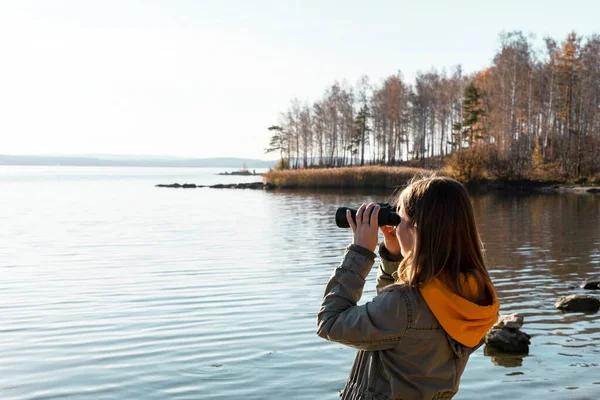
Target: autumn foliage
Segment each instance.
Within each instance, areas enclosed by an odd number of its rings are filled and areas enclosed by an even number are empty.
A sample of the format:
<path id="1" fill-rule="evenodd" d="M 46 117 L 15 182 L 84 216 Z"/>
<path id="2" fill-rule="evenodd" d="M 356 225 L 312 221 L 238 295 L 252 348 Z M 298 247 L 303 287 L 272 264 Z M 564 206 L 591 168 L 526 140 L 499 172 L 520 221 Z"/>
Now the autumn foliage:
<path id="1" fill-rule="evenodd" d="M 448 71 L 435 69 L 417 74 L 413 82 L 407 82 L 399 71 L 375 84 L 363 76 L 354 87 L 344 82 L 336 82 L 327 89 L 322 97 L 311 104 L 293 100 L 289 109 L 281 114 L 274 146 L 288 162 L 289 168 L 334 167 L 368 164 L 402 165 L 412 160 L 443 159 L 450 173 L 465 180 L 488 178 L 510 179 L 528 177 L 570 180 L 596 177 L 600 172 L 600 35 L 585 37 L 570 32 L 561 43 L 551 38 L 536 41 L 520 32 L 500 34 L 500 45 L 489 67 L 470 75 L 464 74 L 460 66 Z"/>

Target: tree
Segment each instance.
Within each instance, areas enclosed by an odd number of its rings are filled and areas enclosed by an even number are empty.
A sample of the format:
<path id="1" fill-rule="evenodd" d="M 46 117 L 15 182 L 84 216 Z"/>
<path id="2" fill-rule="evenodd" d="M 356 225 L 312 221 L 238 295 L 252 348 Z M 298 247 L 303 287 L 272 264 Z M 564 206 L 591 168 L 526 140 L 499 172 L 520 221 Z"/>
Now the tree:
<path id="1" fill-rule="evenodd" d="M 265 149 L 265 153 L 271 153 L 269 152 L 279 151 L 281 160 L 280 165 L 282 168 L 285 166 L 284 157 L 284 153 L 287 149 L 288 141 L 287 135 L 282 126 L 277 125 L 273 125 L 268 128 L 269 131 L 273 133 L 269 144 L 269 148 Z"/>
<path id="2" fill-rule="evenodd" d="M 466 141 L 469 149 L 471 148 L 477 139 L 482 139 L 484 138 L 481 126 L 481 119 L 484 114 L 484 110 L 480 107 L 481 95 L 476 87 L 472 82 L 464 89 L 463 112 L 463 120 L 454 124 L 454 129 L 456 133 L 458 144 L 458 149 L 462 148 L 462 143 Z"/>
<path id="3" fill-rule="evenodd" d="M 318 153 L 318 165 L 322 166 L 324 161 L 325 143 L 325 136 L 327 128 L 327 114 L 323 102 L 316 101 L 313 105 L 313 128 L 315 145 L 316 145 Z"/>
<path id="4" fill-rule="evenodd" d="M 308 168 L 309 151 L 312 156 L 313 142 L 313 134 L 312 123 L 311 110 L 307 104 L 305 104 L 300 111 L 299 116 L 299 127 L 300 145 L 302 152 L 303 167 Z"/>
<path id="5" fill-rule="evenodd" d="M 365 144 L 368 144 L 368 135 L 371 130 L 368 125 L 368 120 L 371 116 L 369 110 L 368 105 L 364 104 L 359 111 L 356 116 L 354 122 L 355 129 L 355 133 L 352 139 L 352 150 L 357 152 L 353 155 L 356 155 L 360 147 L 361 158 L 360 159 L 360 166 L 364 165 Z"/>
<path id="6" fill-rule="evenodd" d="M 580 54 L 580 49 L 581 39 L 573 32 L 568 35 L 561 48 L 558 48 L 556 56 L 557 60 L 556 66 L 557 74 L 558 94 L 561 107 L 559 114 L 560 122 L 563 127 L 562 134 L 563 138 L 562 157 L 563 168 L 568 171 L 574 163 L 575 173 L 579 176 L 581 165 L 581 159 L 579 155 L 581 152 L 581 140 L 579 123 L 577 116 L 579 110 L 577 106 L 579 102 L 580 80 L 581 65 Z"/>
<path id="7" fill-rule="evenodd" d="M 460 155 L 467 161 L 467 153 L 477 153 L 477 162 L 484 159 L 488 172 L 507 177 L 518 176 L 532 168 L 568 177 L 592 177 L 600 171 L 600 35 L 585 37 L 571 33 L 560 43 L 551 38 L 544 38 L 544 47 L 538 50 L 533 44 L 533 36 L 514 31 L 500 34 L 500 45 L 489 66 L 470 75 L 466 75 L 459 64 L 448 73 L 443 68 L 417 73 L 413 82 L 406 82 L 399 71 L 372 85 L 368 76 L 362 76 L 353 88 L 344 81 L 336 81 L 326 88 L 324 95 L 309 108 L 295 99 L 281 118 L 279 135 L 271 147 L 290 157 L 295 154 L 297 167 L 302 154 L 305 167 L 316 164 L 335 167 L 353 163 L 364 165 L 368 158 L 374 163 L 392 164 L 413 159 L 424 160 L 427 166 L 433 158 Z M 469 172 L 477 169 L 468 165 Z"/>
<path id="8" fill-rule="evenodd" d="M 357 83 L 357 89 L 356 89 L 358 100 L 361 105 L 361 107 L 355 118 L 354 124 L 355 128 L 355 137 L 357 136 L 359 140 L 361 153 L 361 157 L 360 166 L 364 165 L 365 148 L 369 141 L 368 135 L 371 130 L 368 125 L 368 119 L 373 116 L 370 114 L 369 107 L 368 92 L 370 91 L 371 87 L 368 76 L 364 75 L 363 74 Z"/>

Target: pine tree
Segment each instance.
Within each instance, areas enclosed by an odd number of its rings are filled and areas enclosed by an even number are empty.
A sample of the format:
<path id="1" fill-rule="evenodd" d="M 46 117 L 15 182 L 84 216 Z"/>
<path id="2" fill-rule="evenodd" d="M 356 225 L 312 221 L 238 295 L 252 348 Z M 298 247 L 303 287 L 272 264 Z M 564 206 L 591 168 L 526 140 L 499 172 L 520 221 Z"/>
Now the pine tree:
<path id="1" fill-rule="evenodd" d="M 453 127 L 455 134 L 455 144 L 458 144 L 458 149 L 462 148 L 462 144 L 465 140 L 470 148 L 471 148 L 476 139 L 484 139 L 481 123 L 481 118 L 485 115 L 484 111 L 481 107 L 480 101 L 482 96 L 476 86 L 472 82 L 464 88 L 463 113 L 463 121 L 455 123 Z"/>
<path id="2" fill-rule="evenodd" d="M 265 153 L 271 153 L 269 152 L 279 151 L 281 160 L 279 165 L 281 169 L 285 169 L 286 164 L 283 155 L 287 148 L 288 141 L 287 134 L 283 127 L 276 125 L 272 126 L 267 129 L 274 133 L 270 140 L 269 147 L 265 149 Z"/>

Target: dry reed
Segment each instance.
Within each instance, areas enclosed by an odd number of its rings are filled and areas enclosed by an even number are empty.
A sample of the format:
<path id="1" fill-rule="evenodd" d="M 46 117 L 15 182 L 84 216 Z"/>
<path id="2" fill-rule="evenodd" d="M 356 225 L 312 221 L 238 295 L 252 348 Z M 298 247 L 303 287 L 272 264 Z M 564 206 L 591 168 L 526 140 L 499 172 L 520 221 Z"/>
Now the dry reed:
<path id="1" fill-rule="evenodd" d="M 279 188 L 307 188 L 311 189 L 326 188 L 353 189 L 369 189 L 378 188 L 385 189 L 394 188 L 403 185 L 415 175 L 424 175 L 433 173 L 435 171 L 418 168 L 383 166 L 364 166 L 362 167 L 326 168 L 314 169 L 284 170 L 271 170 L 263 175 L 263 182 Z"/>

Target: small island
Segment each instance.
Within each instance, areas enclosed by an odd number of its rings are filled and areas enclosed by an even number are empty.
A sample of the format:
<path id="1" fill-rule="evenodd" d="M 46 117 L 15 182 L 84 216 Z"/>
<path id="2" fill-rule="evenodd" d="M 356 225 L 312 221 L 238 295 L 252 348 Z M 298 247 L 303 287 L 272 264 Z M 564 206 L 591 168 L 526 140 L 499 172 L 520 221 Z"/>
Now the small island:
<path id="1" fill-rule="evenodd" d="M 264 175 L 262 173 L 258 173 L 257 174 L 255 170 L 252 170 L 252 172 L 245 168 L 242 169 L 237 171 L 227 172 L 218 173 L 217 175 L 221 175 L 242 176 L 260 176 Z"/>

